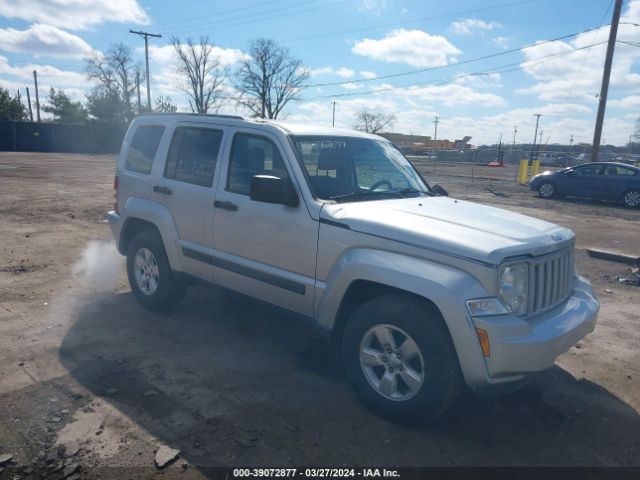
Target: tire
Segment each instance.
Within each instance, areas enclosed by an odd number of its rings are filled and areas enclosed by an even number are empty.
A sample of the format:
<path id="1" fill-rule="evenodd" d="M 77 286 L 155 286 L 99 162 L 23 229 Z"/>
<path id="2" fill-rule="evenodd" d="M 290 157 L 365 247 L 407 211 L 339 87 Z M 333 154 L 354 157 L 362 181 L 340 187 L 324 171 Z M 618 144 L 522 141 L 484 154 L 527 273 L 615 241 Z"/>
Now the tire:
<path id="1" fill-rule="evenodd" d="M 185 291 L 185 284 L 172 271 L 161 239 L 157 233 L 148 230 L 139 233 L 131 240 L 127 253 L 127 273 L 130 286 L 133 293 L 137 300 L 145 307 L 152 310 L 165 310 L 170 308 L 180 301 Z"/>
<path id="2" fill-rule="evenodd" d="M 548 199 L 554 198 L 557 194 L 557 187 L 553 182 L 543 181 L 538 188 L 538 193 L 541 198 Z"/>
<path id="3" fill-rule="evenodd" d="M 437 309 L 420 299 L 405 294 L 388 294 L 367 301 L 358 307 L 349 318 L 344 330 L 342 346 L 342 358 L 346 375 L 357 393 L 367 406 L 382 416 L 397 421 L 415 423 L 434 419 L 445 411 L 457 397 L 463 385 L 458 359 L 445 323 Z M 395 344 L 391 354 L 382 351 L 379 339 L 389 333 Z M 393 382 L 388 379 L 395 376 L 395 394 L 393 390 Z M 395 353 L 404 354 L 403 358 L 395 358 Z M 418 354 L 409 354 L 417 349 Z"/>
<path id="4" fill-rule="evenodd" d="M 630 189 L 623 194 L 623 202 L 627 208 L 636 208 L 640 207 L 640 190 L 636 189 Z"/>

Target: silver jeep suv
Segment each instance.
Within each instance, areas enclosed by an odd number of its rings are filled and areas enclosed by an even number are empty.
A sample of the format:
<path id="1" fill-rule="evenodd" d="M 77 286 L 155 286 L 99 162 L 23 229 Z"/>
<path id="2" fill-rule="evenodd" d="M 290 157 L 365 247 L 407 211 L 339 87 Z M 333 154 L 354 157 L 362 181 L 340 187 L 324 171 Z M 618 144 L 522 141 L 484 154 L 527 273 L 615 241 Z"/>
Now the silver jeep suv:
<path id="1" fill-rule="evenodd" d="M 573 231 L 516 213 L 449 198 L 441 187 L 431 187 L 393 145 L 381 137 L 353 131 L 215 115 L 143 115 L 132 122 L 120 153 L 115 180 L 115 206 L 108 218 L 120 252 L 127 257 L 127 272 L 133 294 L 145 307 L 164 310 L 181 299 L 186 286 L 196 281 L 221 285 L 310 318 L 340 352 L 348 379 L 365 402 L 381 414 L 395 418 L 434 418 L 450 405 L 464 384 L 478 392 L 508 389 L 554 364 L 556 358 L 594 329 L 599 306 L 587 281 L 576 274 Z"/>

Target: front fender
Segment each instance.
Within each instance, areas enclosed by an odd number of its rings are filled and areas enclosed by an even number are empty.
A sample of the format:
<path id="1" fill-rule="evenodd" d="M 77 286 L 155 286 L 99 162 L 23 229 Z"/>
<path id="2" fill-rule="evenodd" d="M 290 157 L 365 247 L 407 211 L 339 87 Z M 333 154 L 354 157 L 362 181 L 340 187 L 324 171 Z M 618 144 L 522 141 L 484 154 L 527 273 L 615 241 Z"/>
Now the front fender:
<path id="1" fill-rule="evenodd" d="M 122 236 L 126 231 L 127 222 L 135 218 L 149 222 L 155 225 L 160 233 L 169 262 L 172 270 L 182 271 L 182 267 L 177 248 L 178 233 L 172 216 L 169 210 L 162 205 L 144 198 L 133 197 L 129 197 L 126 202 L 123 209 L 124 219 L 119 244 L 122 244 Z"/>
<path id="2" fill-rule="evenodd" d="M 465 380 L 469 386 L 484 382 L 488 375 L 482 352 L 472 323 L 465 308 L 465 299 L 487 297 L 488 293 L 477 279 L 462 270 L 427 260 L 396 253 L 369 249 L 357 248 L 346 252 L 332 268 L 325 284 L 318 284 L 317 298 L 321 298 L 317 308 L 316 317 L 319 328 L 329 331 L 333 330 L 342 299 L 353 281 L 362 280 L 374 282 L 418 295 L 433 302 L 440 311 L 449 330 Z"/>

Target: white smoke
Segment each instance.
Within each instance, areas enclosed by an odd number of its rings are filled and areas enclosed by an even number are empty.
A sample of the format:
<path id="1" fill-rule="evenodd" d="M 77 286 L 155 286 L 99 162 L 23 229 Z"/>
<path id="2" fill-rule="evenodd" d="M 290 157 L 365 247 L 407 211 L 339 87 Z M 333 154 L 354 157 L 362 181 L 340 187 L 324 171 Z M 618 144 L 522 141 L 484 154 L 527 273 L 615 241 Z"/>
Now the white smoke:
<path id="1" fill-rule="evenodd" d="M 118 284 L 119 274 L 123 263 L 123 259 L 118 252 L 113 241 L 90 241 L 79 258 L 72 267 L 72 275 L 76 284 L 83 289 L 87 289 L 101 291 L 113 290 Z"/>

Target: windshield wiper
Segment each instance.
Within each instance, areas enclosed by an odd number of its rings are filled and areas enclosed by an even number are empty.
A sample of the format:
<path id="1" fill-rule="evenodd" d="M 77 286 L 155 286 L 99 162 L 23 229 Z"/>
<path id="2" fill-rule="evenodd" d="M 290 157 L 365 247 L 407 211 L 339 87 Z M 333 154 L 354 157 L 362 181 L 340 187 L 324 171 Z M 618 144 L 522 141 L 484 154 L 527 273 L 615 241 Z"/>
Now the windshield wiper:
<path id="1" fill-rule="evenodd" d="M 423 194 L 431 196 L 435 196 L 432 192 L 424 191 L 413 188 L 406 188 L 396 192 L 402 195 L 413 194 Z"/>
<path id="2" fill-rule="evenodd" d="M 383 196 L 390 195 L 397 198 L 401 198 L 404 196 L 400 192 L 394 191 L 381 191 L 361 190 L 359 191 L 351 192 L 347 194 L 339 195 L 328 197 L 329 200 L 333 200 L 338 202 L 346 200 L 355 200 L 362 199 L 373 196 Z"/>

